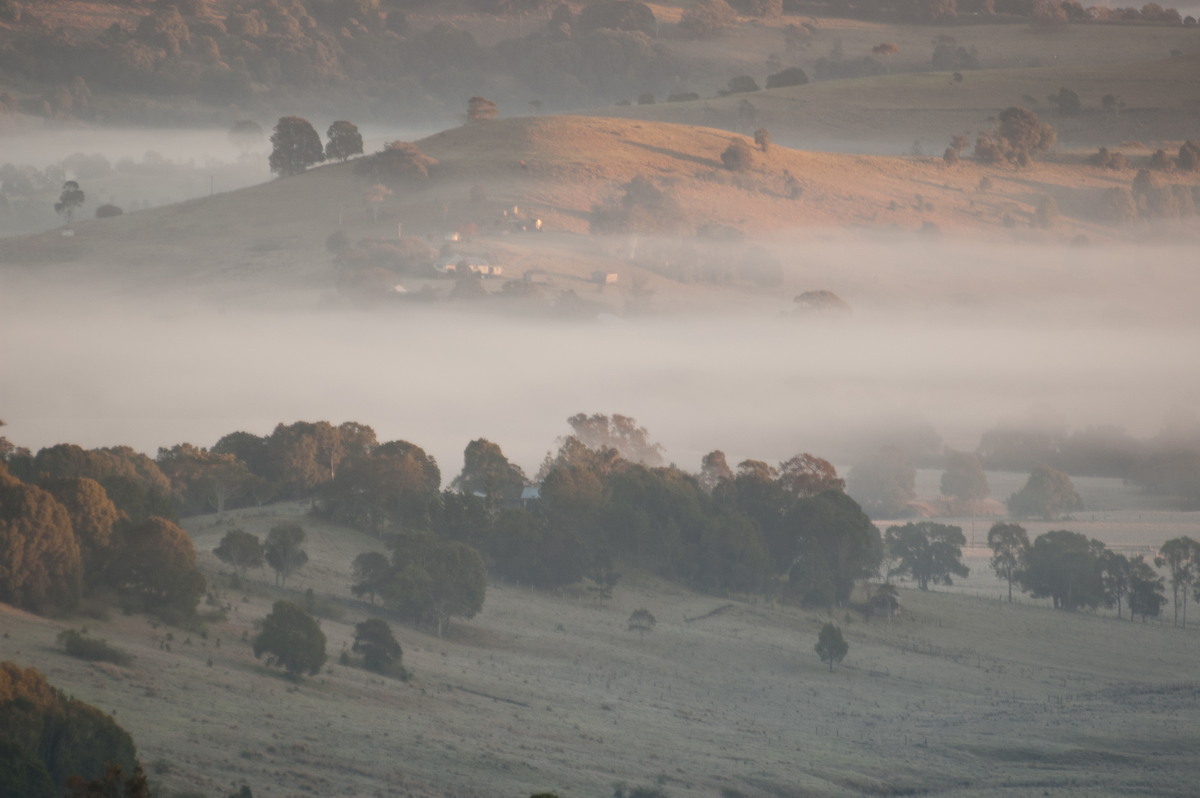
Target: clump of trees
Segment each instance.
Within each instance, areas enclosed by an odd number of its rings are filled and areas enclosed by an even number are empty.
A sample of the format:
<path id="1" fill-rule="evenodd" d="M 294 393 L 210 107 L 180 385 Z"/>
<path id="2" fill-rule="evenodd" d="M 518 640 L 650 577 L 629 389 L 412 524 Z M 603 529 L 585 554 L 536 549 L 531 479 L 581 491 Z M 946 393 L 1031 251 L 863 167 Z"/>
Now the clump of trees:
<path id="1" fill-rule="evenodd" d="M 356 625 L 352 650 L 356 654 L 361 655 L 363 665 L 366 669 L 385 675 L 395 675 L 407 680 L 408 674 L 402 665 L 402 647 L 395 638 L 389 624 L 378 618 L 370 618 Z"/>
<path id="2" fill-rule="evenodd" d="M 1035 153 L 1047 150 L 1056 142 L 1056 132 L 1052 126 L 1041 122 L 1033 111 L 1013 105 L 1000 113 L 997 128 L 993 134 L 983 134 L 978 137 L 974 152 L 975 158 L 986 163 L 994 163 L 1006 161 L 1019 165 L 1027 165 Z"/>
<path id="3" fill-rule="evenodd" d="M 84 596 L 99 600 L 113 593 L 127 610 L 151 612 L 175 623 L 191 617 L 205 589 L 205 581 L 195 565 L 195 553 L 188 535 L 171 521 L 154 515 L 133 519 L 119 511 L 100 484 L 89 478 L 42 476 L 42 486 L 25 483 L 0 466 L 0 553 L 8 566 L 0 571 L 0 600 L 41 613 L 58 614 L 75 608 Z"/>
<path id="4" fill-rule="evenodd" d="M 486 593 L 486 567 L 478 551 L 463 542 L 440 540 L 429 534 L 395 534 L 388 542 L 392 555 L 386 566 L 376 560 L 356 560 L 356 574 L 361 580 L 351 590 L 360 595 L 368 593 L 380 596 L 386 605 L 413 622 L 415 626 L 431 627 L 440 638 L 449 619 L 456 617 L 470 619 L 482 609 Z"/>
<path id="5" fill-rule="evenodd" d="M 12 662 L 1 662 L 0 667 L 0 794 L 30 798 L 59 798 L 68 782 L 81 784 L 94 780 L 104 780 L 111 766 L 144 783 L 134 744 L 129 734 L 114 722 L 108 714 L 87 703 L 69 697 L 48 683 L 43 674 L 32 668 L 23 669 Z M 85 794 L 119 795 L 115 792 Z"/>
<path id="6" fill-rule="evenodd" d="M 1051 530 L 1030 542 L 1024 529 L 1012 523 L 998 523 L 989 531 L 988 542 L 993 551 L 992 566 L 997 575 L 1009 583 L 1009 601 L 1014 583 L 1035 598 L 1050 598 L 1055 608 L 1069 611 L 1100 606 L 1115 607 L 1119 617 L 1127 607 L 1131 619 L 1157 617 L 1166 603 L 1164 579 L 1155 569 L 1167 564 L 1176 594 L 1185 585 L 1191 585 L 1191 546 L 1186 538 L 1169 541 L 1162 547 L 1165 553 L 1148 562 L 1142 554 L 1131 558 L 1107 548 L 1102 542 L 1068 530 Z"/>

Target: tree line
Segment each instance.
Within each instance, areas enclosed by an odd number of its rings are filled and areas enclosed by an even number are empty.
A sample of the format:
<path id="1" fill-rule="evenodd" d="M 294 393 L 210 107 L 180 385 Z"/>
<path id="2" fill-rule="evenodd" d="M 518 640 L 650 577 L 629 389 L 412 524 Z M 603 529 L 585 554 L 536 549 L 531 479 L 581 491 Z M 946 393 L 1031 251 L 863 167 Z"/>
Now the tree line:
<path id="1" fill-rule="evenodd" d="M 0 585 L 4 600 L 46 612 L 67 610 L 87 594 L 113 592 L 124 605 L 164 613 L 193 611 L 205 589 L 190 542 L 172 519 L 189 514 L 287 499 L 310 498 L 314 515 L 376 535 L 387 551 L 365 552 L 353 562 L 353 594 L 382 602 L 415 623 L 439 631 L 451 617 L 470 617 L 482 607 L 487 575 L 547 589 L 587 580 L 597 591 L 612 591 L 622 562 L 712 593 L 765 593 L 816 606 L 845 605 L 856 583 L 877 574 L 886 559 L 925 587 L 960 575 L 961 529 L 926 523 L 889 528 L 886 541 L 856 498 L 871 469 L 856 465 L 848 486 L 829 462 L 807 452 L 775 465 L 749 458 L 732 468 L 721 451 L 706 454 L 696 474 L 663 462 L 662 450 L 633 418 L 582 413 L 567 419 L 571 429 L 531 479 L 490 440 L 476 439 L 465 448 L 463 470 L 445 489 L 437 460 L 411 441 L 379 441 L 373 429 L 357 422 L 280 424 L 267 436 L 234 431 L 207 450 L 187 443 L 160 449 L 155 460 L 123 447 L 89 450 L 65 443 L 32 453 L 7 444 L 2 486 L 5 541 L 27 553 Z M 226 536 L 216 553 L 239 573 L 268 562 L 280 587 L 304 561 L 302 528 L 287 523 L 272 530 L 265 544 L 239 530 Z M 1001 578 L 1069 608 L 1132 600 L 1118 586 L 1096 593 L 1094 581 L 1062 593 L 1037 575 L 1079 566 L 1071 558 L 1041 561 L 1036 540 Z M 1078 498 L 1065 475 L 1042 467 L 1009 502 L 1011 513 L 1054 517 L 1077 506 Z M 968 503 L 987 493 L 979 457 L 957 452 L 948 462 L 942 489 Z M 1113 585 L 1147 576 L 1135 560 L 1121 578 L 1118 565 L 1107 561 Z M 1102 560 L 1094 541 L 1080 548 Z M 911 479 L 911 463 L 900 474 Z"/>
<path id="2" fill-rule="evenodd" d="M 1165 587 L 1169 580 L 1172 591 L 1175 625 L 1185 626 L 1189 594 L 1200 602 L 1200 588 L 1197 584 L 1200 562 L 1200 544 L 1186 536 L 1167 540 L 1150 560 L 1140 554 L 1131 558 L 1108 548 L 1100 541 L 1066 530 L 1051 530 L 1030 542 L 1022 526 L 1005 522 L 996 524 L 989 530 L 988 543 L 993 551 L 991 565 L 997 576 L 1007 582 L 1009 602 L 1014 584 L 1035 598 L 1051 598 L 1056 609 L 1073 610 L 1102 606 L 1128 612 L 1130 619 L 1158 617 L 1166 604 Z M 1157 571 L 1163 568 L 1168 572 L 1165 578 Z"/>

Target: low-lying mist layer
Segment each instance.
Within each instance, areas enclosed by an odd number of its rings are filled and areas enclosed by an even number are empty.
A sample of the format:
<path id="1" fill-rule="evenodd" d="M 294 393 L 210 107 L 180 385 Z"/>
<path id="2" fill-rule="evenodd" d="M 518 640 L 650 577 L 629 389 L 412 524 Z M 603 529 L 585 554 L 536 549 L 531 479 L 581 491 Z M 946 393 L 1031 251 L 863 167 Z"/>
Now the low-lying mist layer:
<path id="1" fill-rule="evenodd" d="M 618 412 L 636 417 L 666 449 L 667 459 L 695 469 L 703 452 L 722 447 L 734 462 L 745 456 L 777 461 L 806 450 L 836 460 L 852 445 L 902 422 L 930 424 L 953 448 L 974 449 L 980 433 L 1001 418 L 1022 415 L 1035 405 L 1053 408 L 1072 428 L 1115 423 L 1143 436 L 1159 430 L 1167 410 L 1200 398 L 1200 374 L 1192 367 L 1200 333 L 1189 306 L 1195 293 L 1184 249 L 1109 250 L 950 245 L 912 250 L 890 245 L 826 243 L 794 253 L 785 292 L 742 304 L 738 313 L 677 312 L 669 316 L 549 322 L 467 313 L 468 307 L 406 305 L 374 312 L 341 309 L 271 310 L 190 303 L 178 297 L 135 303 L 67 288 L 33 289 L 29 280 L 0 282 L 0 331 L 6 343 L 0 370 L 0 407 L 13 442 L 34 448 L 67 441 L 86 446 L 126 444 L 148 452 L 186 440 L 205 447 L 234 429 L 266 434 L 281 420 L 353 420 L 372 425 L 381 439 L 404 438 L 423 446 L 454 474 L 467 441 L 486 436 L 531 473 L 575 412 Z M 837 290 L 855 312 L 835 319 L 801 319 L 792 314 L 791 285 Z"/>

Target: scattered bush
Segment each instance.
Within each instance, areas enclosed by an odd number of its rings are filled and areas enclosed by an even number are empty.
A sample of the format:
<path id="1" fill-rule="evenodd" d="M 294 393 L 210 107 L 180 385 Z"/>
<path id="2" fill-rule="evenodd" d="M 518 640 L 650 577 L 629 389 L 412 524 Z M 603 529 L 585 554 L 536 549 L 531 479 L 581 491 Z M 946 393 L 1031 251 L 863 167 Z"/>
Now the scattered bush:
<path id="1" fill-rule="evenodd" d="M 753 168 L 753 152 L 750 146 L 741 138 L 732 139 L 728 147 L 721 154 L 721 161 L 727 169 L 736 172 L 746 172 Z"/>
<path id="2" fill-rule="evenodd" d="M 768 76 L 766 80 L 766 87 L 768 89 L 807 84 L 808 80 L 806 73 L 799 67 L 791 67 L 775 73 Z"/>
<path id="3" fill-rule="evenodd" d="M 132 656 L 125 652 L 109 645 L 104 639 L 91 638 L 76 630 L 69 629 L 61 631 L 56 640 L 64 647 L 67 654 L 73 657 L 89 661 L 107 662 L 127 667 L 132 661 Z"/>
<path id="4" fill-rule="evenodd" d="M 1105 147 L 1101 147 L 1095 155 L 1089 157 L 1089 163 L 1105 168 L 1113 170 L 1121 170 L 1130 168 L 1130 163 L 1127 157 L 1118 151 L 1110 151 Z"/>

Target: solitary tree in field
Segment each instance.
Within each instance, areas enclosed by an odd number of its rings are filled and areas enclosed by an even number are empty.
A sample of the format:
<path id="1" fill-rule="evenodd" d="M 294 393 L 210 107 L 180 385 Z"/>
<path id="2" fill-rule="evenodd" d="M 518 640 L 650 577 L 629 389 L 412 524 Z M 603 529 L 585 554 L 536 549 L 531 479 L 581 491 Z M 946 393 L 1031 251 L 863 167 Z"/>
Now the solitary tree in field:
<path id="1" fill-rule="evenodd" d="M 747 172 L 753 167 L 753 157 L 752 150 L 742 138 L 734 138 L 721 155 L 721 161 L 727 169 L 737 172 Z"/>
<path id="2" fill-rule="evenodd" d="M 267 664 L 283 667 L 293 679 L 304 673 L 315 675 L 326 660 L 326 639 L 315 619 L 299 605 L 283 600 L 275 602 L 271 613 L 264 619 L 262 630 L 252 643 L 256 659 L 267 653 Z"/>
<path id="3" fill-rule="evenodd" d="M 768 153 L 771 143 L 771 139 L 769 131 L 765 128 L 759 128 L 754 133 L 755 144 L 763 154 Z"/>
<path id="4" fill-rule="evenodd" d="M 645 608 L 641 608 L 632 613 L 627 622 L 627 629 L 630 631 L 635 631 L 639 633 L 640 639 L 643 639 L 645 633 L 652 630 L 656 624 L 656 620 L 653 614 Z"/>
<path id="5" fill-rule="evenodd" d="M 264 556 L 267 563 L 275 572 L 277 585 L 284 586 L 289 575 L 305 565 L 308 560 L 308 555 L 301 547 L 305 539 L 305 532 L 298 524 L 281 524 L 270 529 L 264 549 Z"/>
<path id="6" fill-rule="evenodd" d="M 269 157 L 269 163 L 271 171 L 282 176 L 289 176 L 303 173 L 309 167 L 325 160 L 324 148 L 316 131 L 308 121 L 300 117 L 290 116 L 280 118 L 271 137 L 272 151 Z"/>
<path id="7" fill-rule="evenodd" d="M 893 572 L 899 574 L 908 573 L 917 581 L 920 590 L 927 590 L 929 583 L 951 585 L 953 575 L 966 577 L 970 571 L 961 561 L 961 547 L 967 543 L 960 527 L 928 522 L 919 522 L 889 527 L 884 541 L 898 563 Z"/>
<path id="8" fill-rule="evenodd" d="M 495 103 L 488 99 L 480 96 L 474 96 L 469 99 L 467 113 L 468 121 L 472 122 L 476 122 L 494 119 L 498 116 L 498 109 Z"/>
<path id="9" fill-rule="evenodd" d="M 56 212 L 65 218 L 69 225 L 73 219 L 74 212 L 84 203 L 85 195 L 76 181 L 71 180 L 64 183 L 59 200 L 54 207 Z"/>
<path id="10" fill-rule="evenodd" d="M 997 576 L 1008 583 L 1008 601 L 1012 602 L 1012 586 L 1017 577 L 1026 552 L 1029 547 L 1029 540 L 1025 529 L 1018 525 L 1007 523 L 996 523 L 988 532 L 988 544 L 994 553 L 990 563 Z"/>
<path id="11" fill-rule="evenodd" d="M 814 650 L 823 662 L 827 662 L 832 673 L 835 662 L 840 663 L 848 652 L 849 647 L 838 627 L 831 623 L 825 623 L 820 632 L 818 642 L 814 645 Z"/>
<path id="12" fill-rule="evenodd" d="M 325 157 L 330 160 L 337 159 L 344 162 L 353 155 L 361 155 L 363 151 L 363 143 L 362 136 L 356 125 L 349 121 L 334 121 L 327 131 L 328 141 L 325 147 Z"/>

